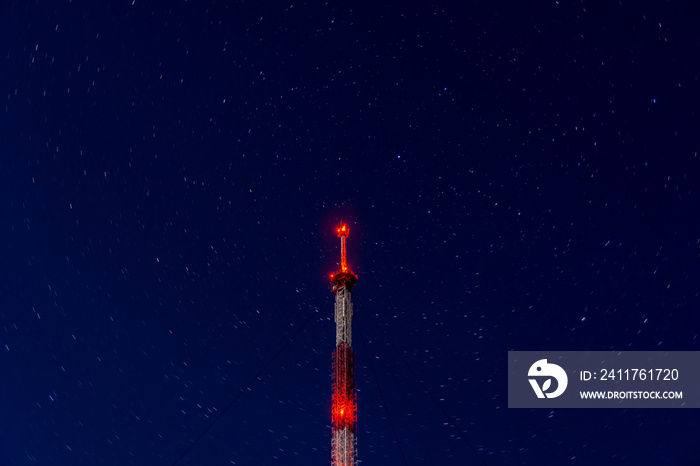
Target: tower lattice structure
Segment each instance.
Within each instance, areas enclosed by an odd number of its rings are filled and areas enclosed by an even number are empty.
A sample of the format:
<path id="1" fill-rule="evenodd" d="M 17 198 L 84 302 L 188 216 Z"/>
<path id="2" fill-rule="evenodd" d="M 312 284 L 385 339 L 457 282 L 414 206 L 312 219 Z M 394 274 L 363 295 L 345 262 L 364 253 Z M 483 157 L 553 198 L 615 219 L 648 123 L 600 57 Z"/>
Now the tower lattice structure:
<path id="1" fill-rule="evenodd" d="M 332 411 L 332 466 L 357 466 L 357 442 L 356 438 L 357 418 L 357 402 L 354 377 L 354 353 L 352 347 L 352 326 L 353 312 L 351 300 L 351 291 L 357 279 L 357 275 L 352 272 L 347 264 L 346 244 L 349 233 L 349 229 L 346 224 L 341 224 L 336 231 L 341 240 L 341 262 L 340 269 L 331 275 L 332 290 L 335 296 L 336 347 L 333 356 L 333 388 Z"/>

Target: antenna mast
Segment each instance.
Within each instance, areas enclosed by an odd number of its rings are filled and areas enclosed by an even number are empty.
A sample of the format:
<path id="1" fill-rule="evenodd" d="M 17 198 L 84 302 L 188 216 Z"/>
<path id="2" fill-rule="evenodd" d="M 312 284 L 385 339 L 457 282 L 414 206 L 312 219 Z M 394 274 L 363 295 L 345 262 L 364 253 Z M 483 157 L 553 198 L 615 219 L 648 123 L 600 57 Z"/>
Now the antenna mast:
<path id="1" fill-rule="evenodd" d="M 351 346 L 352 340 L 351 324 L 353 315 L 351 299 L 351 291 L 357 279 L 357 275 L 353 273 L 347 265 L 346 242 L 349 232 L 347 225 L 341 223 L 336 231 L 341 240 L 341 265 L 339 270 L 331 275 L 332 290 L 335 296 L 336 347 L 333 356 L 333 390 L 332 413 L 332 466 L 357 466 L 357 443 L 356 438 L 357 416 L 357 402 L 354 378 L 354 353 Z"/>

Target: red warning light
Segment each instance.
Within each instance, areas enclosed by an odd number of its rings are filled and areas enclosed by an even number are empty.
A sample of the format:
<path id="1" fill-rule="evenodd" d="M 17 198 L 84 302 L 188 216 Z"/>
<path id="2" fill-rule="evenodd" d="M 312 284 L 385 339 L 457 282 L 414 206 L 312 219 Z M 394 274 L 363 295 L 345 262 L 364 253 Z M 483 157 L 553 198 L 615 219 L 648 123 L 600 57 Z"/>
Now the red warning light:
<path id="1" fill-rule="evenodd" d="M 336 230 L 338 236 L 341 237 L 345 236 L 346 238 L 349 234 L 349 226 L 348 228 L 347 224 L 341 224 Z"/>

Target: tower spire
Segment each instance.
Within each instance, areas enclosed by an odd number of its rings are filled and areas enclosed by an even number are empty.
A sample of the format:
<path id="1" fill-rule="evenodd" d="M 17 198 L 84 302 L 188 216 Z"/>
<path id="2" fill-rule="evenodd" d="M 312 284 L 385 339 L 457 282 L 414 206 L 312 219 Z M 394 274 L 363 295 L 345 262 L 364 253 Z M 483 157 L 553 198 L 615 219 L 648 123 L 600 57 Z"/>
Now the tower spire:
<path id="1" fill-rule="evenodd" d="M 349 235 L 349 229 L 346 224 L 341 224 L 337 229 L 337 233 L 341 240 L 341 271 L 343 272 L 347 271 L 347 261 L 346 244 L 346 240 Z"/>
<path id="2" fill-rule="evenodd" d="M 356 414 L 357 406 L 354 378 L 354 353 L 351 346 L 352 340 L 351 328 L 353 313 L 350 293 L 357 279 L 357 275 L 352 272 L 347 264 L 346 241 L 349 234 L 349 229 L 346 224 L 341 223 L 336 231 L 341 240 L 341 262 L 340 269 L 331 275 L 332 290 L 335 296 L 336 347 L 333 356 L 333 391 L 332 414 L 332 466 L 357 466 L 357 447 L 356 436 L 357 418 Z"/>

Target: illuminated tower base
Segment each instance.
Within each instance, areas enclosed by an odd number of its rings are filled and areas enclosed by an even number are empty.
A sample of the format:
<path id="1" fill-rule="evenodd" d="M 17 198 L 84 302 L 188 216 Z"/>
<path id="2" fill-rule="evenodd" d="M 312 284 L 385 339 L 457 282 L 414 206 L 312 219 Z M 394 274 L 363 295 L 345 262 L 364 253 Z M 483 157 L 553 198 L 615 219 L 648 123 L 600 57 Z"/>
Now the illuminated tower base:
<path id="1" fill-rule="evenodd" d="M 346 239 L 349 233 L 348 225 L 341 225 L 336 231 L 341 240 L 341 266 L 339 271 L 331 275 L 332 287 L 335 299 L 336 348 L 333 354 L 333 393 L 332 416 L 332 466 L 357 466 L 357 443 L 356 438 L 357 414 L 357 404 L 354 379 L 354 354 L 352 348 L 352 335 L 351 328 L 353 312 L 350 292 L 358 277 L 347 267 L 346 256 Z"/>

